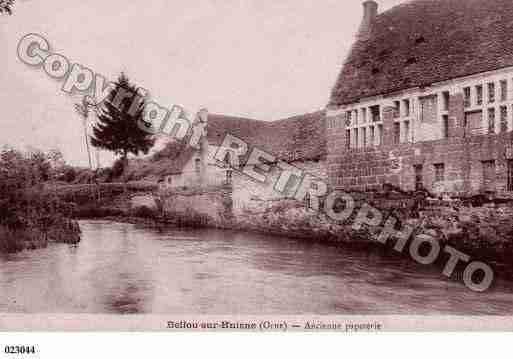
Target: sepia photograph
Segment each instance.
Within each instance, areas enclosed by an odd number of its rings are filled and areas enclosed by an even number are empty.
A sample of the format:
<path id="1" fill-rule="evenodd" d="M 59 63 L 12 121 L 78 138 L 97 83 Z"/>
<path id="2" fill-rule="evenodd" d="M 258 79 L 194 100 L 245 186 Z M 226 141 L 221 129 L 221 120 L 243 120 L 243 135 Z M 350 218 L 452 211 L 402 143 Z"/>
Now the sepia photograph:
<path id="1" fill-rule="evenodd" d="M 394 331 L 513 331 L 513 0 L 130 0 L 0 0 L 0 122 L 0 331 L 36 331 L 291 332 L 372 333 Z M 35 354 L 37 347 L 6 345 L 5 355 Z"/>

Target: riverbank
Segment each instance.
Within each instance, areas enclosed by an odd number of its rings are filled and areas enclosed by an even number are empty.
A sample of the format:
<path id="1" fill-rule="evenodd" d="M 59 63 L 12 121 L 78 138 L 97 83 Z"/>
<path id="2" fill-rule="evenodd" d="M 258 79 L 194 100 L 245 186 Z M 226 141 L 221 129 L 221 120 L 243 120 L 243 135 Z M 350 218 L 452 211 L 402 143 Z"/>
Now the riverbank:
<path id="1" fill-rule="evenodd" d="M 0 253 L 11 253 L 26 250 L 32 250 L 46 247 L 50 242 L 61 243 L 75 244 L 81 241 L 81 229 L 76 221 L 69 219 L 60 217 L 56 217 L 49 223 L 42 225 L 21 225 L 16 227 L 12 227 L 4 225 L 0 225 Z"/>
<path id="2" fill-rule="evenodd" d="M 236 203 L 228 188 L 219 190 L 183 190 L 173 193 L 158 190 L 154 184 L 134 183 L 130 184 L 107 184 L 99 186 L 69 186 L 60 197 L 73 204 L 73 219 L 105 219 L 118 222 L 142 224 L 162 228 L 169 226 L 180 228 L 213 228 L 265 234 L 271 236 L 297 238 L 302 240 L 369 252 L 378 252 L 384 255 L 398 255 L 409 256 L 410 243 L 419 234 L 427 233 L 438 241 L 442 249 L 438 262 L 443 266 L 450 256 L 443 249 L 448 245 L 466 254 L 474 261 L 482 261 L 501 271 L 513 272 L 513 264 L 510 259 L 513 255 L 513 202 L 509 200 L 491 201 L 461 200 L 435 201 L 390 190 L 377 193 L 352 193 L 355 203 L 355 208 L 351 216 L 343 222 L 332 221 L 324 214 L 305 207 L 304 203 L 292 200 L 264 200 L 252 199 L 243 203 Z M 398 239 L 390 237 L 385 244 L 377 242 L 376 237 L 389 217 L 397 218 L 396 231 L 407 225 L 414 229 L 408 242 L 404 243 L 402 255 L 393 250 Z M 374 227 L 364 224 L 357 231 L 353 227 L 357 214 L 365 203 L 379 210 L 383 217 L 381 224 Z"/>

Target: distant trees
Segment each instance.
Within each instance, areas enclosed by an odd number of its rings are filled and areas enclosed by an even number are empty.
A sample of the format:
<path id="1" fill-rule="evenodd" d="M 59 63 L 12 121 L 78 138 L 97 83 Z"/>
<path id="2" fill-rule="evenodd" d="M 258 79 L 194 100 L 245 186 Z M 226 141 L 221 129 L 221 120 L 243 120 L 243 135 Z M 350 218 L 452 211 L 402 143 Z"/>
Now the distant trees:
<path id="1" fill-rule="evenodd" d="M 12 15 L 12 7 L 14 3 L 14 0 L 0 0 L 0 14 L 4 15 L 2 14 Z"/>
<path id="2" fill-rule="evenodd" d="M 123 162 L 126 162 L 127 156 L 131 154 L 137 155 L 141 152 L 147 154 L 155 142 L 154 136 L 144 131 L 138 125 L 138 121 L 143 121 L 145 103 L 142 99 L 134 110 L 133 106 L 133 98 L 137 91 L 137 86 L 131 83 L 127 76 L 122 73 L 118 78 L 116 85 L 102 105 L 97 111 L 98 122 L 93 127 L 93 136 L 90 143 L 95 147 L 114 152 L 116 155 L 120 155 Z M 123 96 L 128 93 L 132 94 L 129 96 Z"/>
<path id="3" fill-rule="evenodd" d="M 29 187 L 56 178 L 63 169 L 65 165 L 61 152 L 58 150 L 51 150 L 46 153 L 40 150 L 32 149 L 28 152 L 24 152 L 11 148 L 6 147 L 0 151 L 0 197 L 3 195 L 9 195 L 12 190 Z"/>
<path id="4" fill-rule="evenodd" d="M 54 179 L 57 174 L 53 165 L 59 166 L 62 158 L 59 151 L 51 151 L 47 153 L 34 149 L 28 152 L 22 152 L 5 146 L 0 152 L 0 252 L 9 251 L 15 251 L 45 245 L 48 240 L 65 241 L 78 241 L 79 227 L 66 219 L 73 211 L 72 205 L 61 200 L 56 191 L 49 191 L 45 182 L 49 179 Z"/>

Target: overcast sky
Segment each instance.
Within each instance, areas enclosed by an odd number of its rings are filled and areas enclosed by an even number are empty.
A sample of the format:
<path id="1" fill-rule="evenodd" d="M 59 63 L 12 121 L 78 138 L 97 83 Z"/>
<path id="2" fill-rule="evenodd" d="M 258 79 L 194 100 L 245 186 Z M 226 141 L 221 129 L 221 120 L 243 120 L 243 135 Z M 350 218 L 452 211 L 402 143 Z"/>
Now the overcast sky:
<path id="1" fill-rule="evenodd" d="M 165 106 L 180 104 L 193 112 L 205 106 L 210 112 L 266 120 L 274 120 L 323 108 L 362 17 L 362 0 L 124 0 L 16 0 L 13 16 L 0 16 L 0 34 L 1 54 L 0 91 L 1 119 L 0 144 L 9 144 L 21 147 L 30 145 L 45 148 L 60 147 L 69 163 L 83 165 L 87 163 L 80 122 L 73 110 L 74 100 L 60 91 L 61 82 L 50 79 L 42 69 L 31 68 L 18 60 L 16 53 L 17 42 L 27 33 L 40 33 L 49 40 L 51 49 L 112 79 L 122 70 L 137 84 L 148 89 L 155 100 Z M 400 0 L 379 0 L 380 12 L 404 1 Z"/>

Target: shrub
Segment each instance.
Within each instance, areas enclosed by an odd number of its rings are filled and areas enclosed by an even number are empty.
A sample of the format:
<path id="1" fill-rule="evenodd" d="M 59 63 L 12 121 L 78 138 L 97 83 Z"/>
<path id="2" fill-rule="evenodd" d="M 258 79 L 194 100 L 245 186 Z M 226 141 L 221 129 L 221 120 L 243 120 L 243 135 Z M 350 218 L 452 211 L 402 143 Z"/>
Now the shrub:
<path id="1" fill-rule="evenodd" d="M 112 172 L 111 171 L 112 179 L 113 179 L 121 177 L 123 175 L 125 168 L 125 160 L 121 158 L 118 158 L 113 164 L 111 168 Z"/>
<path id="2" fill-rule="evenodd" d="M 156 219 L 160 217 L 160 215 L 159 211 L 150 208 L 145 206 L 142 206 L 132 209 L 131 214 L 134 217 L 144 218 L 151 219 Z"/>
<path id="3" fill-rule="evenodd" d="M 68 167 L 64 169 L 64 176 L 63 180 L 66 182 L 70 183 L 74 181 L 76 181 L 75 180 L 77 176 L 77 172 L 75 168 L 71 167 Z"/>
<path id="4" fill-rule="evenodd" d="M 88 204 L 90 205 L 85 205 L 77 207 L 73 212 L 73 218 L 94 219 L 109 217 L 117 217 L 125 215 L 122 210 L 114 208 L 99 207 L 93 204 Z"/>

